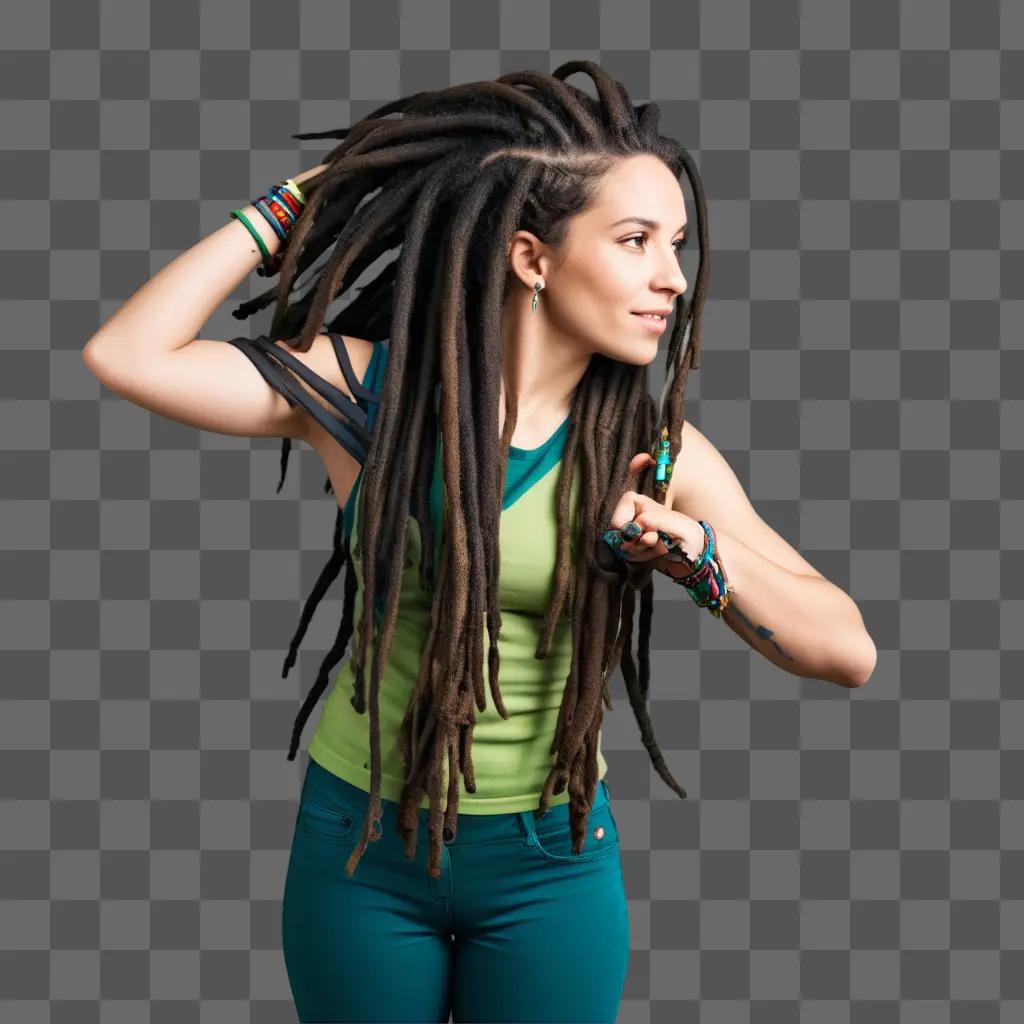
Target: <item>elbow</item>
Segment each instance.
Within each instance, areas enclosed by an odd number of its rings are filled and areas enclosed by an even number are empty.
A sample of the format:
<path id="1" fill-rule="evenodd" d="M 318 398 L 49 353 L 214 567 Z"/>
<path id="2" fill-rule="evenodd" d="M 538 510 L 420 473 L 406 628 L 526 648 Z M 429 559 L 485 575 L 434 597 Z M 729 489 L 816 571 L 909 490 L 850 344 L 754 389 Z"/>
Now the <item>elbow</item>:
<path id="1" fill-rule="evenodd" d="M 82 359 L 91 374 L 111 390 L 116 390 L 115 383 L 115 374 L 117 370 L 123 363 L 123 357 L 114 352 L 110 340 L 101 340 L 100 335 L 95 335 L 86 342 L 82 350 Z"/>
<path id="2" fill-rule="evenodd" d="M 860 662 L 855 670 L 849 676 L 847 684 L 850 688 L 858 688 L 866 684 L 873 674 L 877 661 L 877 651 L 873 642 L 868 636 L 866 642 L 869 651 Z"/>
<path id="3" fill-rule="evenodd" d="M 857 645 L 858 653 L 856 657 L 852 655 L 850 646 L 845 647 L 841 652 L 835 651 L 826 666 L 800 674 L 810 678 L 820 679 L 850 689 L 856 689 L 866 684 L 873 673 L 877 657 L 874 646 L 869 637 L 863 644 Z"/>
<path id="4" fill-rule="evenodd" d="M 89 340 L 82 350 L 82 359 L 89 372 L 102 383 L 104 379 L 104 374 L 103 365 L 95 342 Z"/>
<path id="5" fill-rule="evenodd" d="M 101 353 L 103 346 L 100 342 L 98 335 L 95 335 L 87 341 L 82 350 L 82 358 L 86 366 L 93 374 L 98 376 L 101 371 L 104 357 Z"/>

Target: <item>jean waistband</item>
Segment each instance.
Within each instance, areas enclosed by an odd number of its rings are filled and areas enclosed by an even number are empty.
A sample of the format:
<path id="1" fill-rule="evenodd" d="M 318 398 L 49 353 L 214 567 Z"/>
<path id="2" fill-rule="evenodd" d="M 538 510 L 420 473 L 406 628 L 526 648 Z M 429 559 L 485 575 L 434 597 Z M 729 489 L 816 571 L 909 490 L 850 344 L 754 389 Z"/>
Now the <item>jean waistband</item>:
<path id="1" fill-rule="evenodd" d="M 551 806 L 543 818 L 537 819 L 533 810 L 492 814 L 457 814 L 456 838 L 449 841 L 446 837 L 446 844 L 456 846 L 518 838 L 528 834 L 527 816 L 543 827 L 569 822 L 570 808 L 567 802 Z M 303 785 L 301 799 L 329 810 L 350 814 L 360 819 L 365 815 L 369 799 L 368 792 L 329 771 L 310 757 Z M 399 803 L 381 797 L 383 816 L 381 824 L 385 836 L 394 833 Z M 610 790 L 604 778 L 598 780 L 591 812 L 610 802 Z M 421 833 L 426 836 L 429 825 L 429 809 L 419 808 L 419 822 Z"/>

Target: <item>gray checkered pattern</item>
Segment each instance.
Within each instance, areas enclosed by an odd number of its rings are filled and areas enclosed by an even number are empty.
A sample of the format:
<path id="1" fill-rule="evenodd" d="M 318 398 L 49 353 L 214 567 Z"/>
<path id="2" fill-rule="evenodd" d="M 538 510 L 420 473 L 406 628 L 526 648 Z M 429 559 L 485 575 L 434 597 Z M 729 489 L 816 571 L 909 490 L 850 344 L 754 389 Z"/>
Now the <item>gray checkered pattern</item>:
<path id="1" fill-rule="evenodd" d="M 280 945 L 280 899 L 304 761 L 284 760 L 293 718 L 336 629 L 341 589 L 323 604 L 289 680 L 279 678 L 284 652 L 329 545 L 334 510 L 317 457 L 297 445 L 284 492 L 275 495 L 280 441 L 202 434 L 120 400 L 97 383 L 79 357 L 84 342 L 151 275 L 275 180 L 318 164 L 329 147 L 288 136 L 350 124 L 394 96 L 589 57 L 663 108 L 662 126 L 698 158 L 708 196 L 713 257 L 702 366 L 689 380 L 687 413 L 729 458 L 762 516 L 857 601 L 880 653 L 873 679 L 858 692 L 780 672 L 660 576 L 654 642 L 652 713 L 671 770 L 692 796 L 682 802 L 653 774 L 618 677 L 603 735 L 624 849 L 633 949 L 622 1023 L 995 1024 L 1024 1019 L 1024 705 L 1019 688 L 1024 630 L 1024 343 L 1024 6 L 1012 0 L 831 0 L 689 3 L 660 0 L 321 0 L 309 3 L 55 0 L 4 6 L 0 63 L 2 562 L 0 758 L 0 1019 L 18 1024 L 294 1020 Z M 268 285 L 254 275 L 251 288 L 224 305 L 204 337 L 264 332 L 270 316 L 239 323 L 229 311 Z M 685 254 L 687 280 L 695 280 L 696 244 Z"/>

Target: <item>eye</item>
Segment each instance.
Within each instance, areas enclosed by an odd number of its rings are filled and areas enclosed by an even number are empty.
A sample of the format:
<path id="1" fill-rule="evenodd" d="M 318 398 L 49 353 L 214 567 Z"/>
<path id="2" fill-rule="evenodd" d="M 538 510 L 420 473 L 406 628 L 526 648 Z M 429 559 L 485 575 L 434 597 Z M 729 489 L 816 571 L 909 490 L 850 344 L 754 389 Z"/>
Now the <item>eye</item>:
<path id="1" fill-rule="evenodd" d="M 672 244 L 678 255 L 687 244 L 687 240 L 683 239 L 678 239 Z M 648 236 L 646 232 L 635 235 L 623 240 L 625 242 L 630 242 L 638 239 L 642 240 L 646 243 Z M 643 247 L 640 247 L 640 251 L 643 251 Z"/>

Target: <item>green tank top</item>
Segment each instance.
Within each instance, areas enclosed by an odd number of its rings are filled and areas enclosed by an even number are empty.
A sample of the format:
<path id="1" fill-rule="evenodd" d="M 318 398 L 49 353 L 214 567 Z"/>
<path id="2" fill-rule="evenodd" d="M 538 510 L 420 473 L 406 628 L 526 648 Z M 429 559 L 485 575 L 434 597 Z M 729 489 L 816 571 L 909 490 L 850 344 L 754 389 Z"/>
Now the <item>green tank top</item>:
<path id="1" fill-rule="evenodd" d="M 501 610 L 499 689 L 511 717 L 503 720 L 493 707 L 485 674 L 486 711 L 477 711 L 472 750 L 477 793 L 467 793 L 460 775 L 459 813 L 480 814 L 512 813 L 535 808 L 555 757 L 550 751 L 571 660 L 571 622 L 562 614 L 546 659 L 533 657 L 553 588 L 557 535 L 556 497 L 559 468 L 569 425 L 568 418 L 544 444 L 532 450 L 510 447 L 500 525 L 499 599 Z M 395 637 L 380 686 L 381 797 L 399 802 L 403 784 L 402 764 L 398 746 L 399 731 L 419 670 L 420 656 L 429 626 L 431 598 L 420 587 L 418 568 L 421 546 L 418 522 L 409 516 L 410 546 L 404 567 Z M 369 793 L 369 712 L 360 716 L 350 704 L 354 676 L 349 658 L 338 672 L 309 745 L 309 757 L 334 774 Z M 362 611 L 363 578 L 357 531 L 359 473 L 343 512 L 343 526 L 352 540 L 352 558 L 357 580 L 353 620 L 358 624 Z M 430 498 L 435 524 L 443 524 L 444 493 L 439 439 Z M 386 345 L 378 343 L 362 383 L 379 394 L 387 357 Z M 570 498 L 573 521 L 578 507 L 579 478 L 577 474 Z M 598 735 L 598 771 L 602 779 L 607 770 Z M 569 792 L 553 795 L 551 805 L 568 803 Z M 372 645 L 365 661 L 368 697 Z M 368 416 L 371 423 L 378 406 L 371 403 Z M 382 611 L 383 595 L 378 593 L 377 613 Z M 429 807 L 429 796 L 422 797 L 421 807 Z M 571 556 L 576 557 L 575 537 Z"/>

